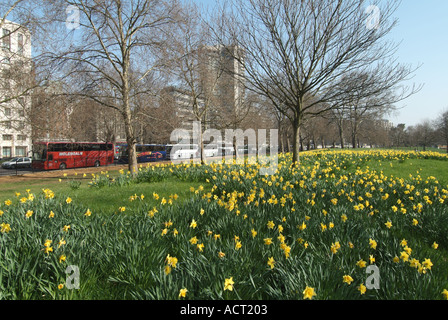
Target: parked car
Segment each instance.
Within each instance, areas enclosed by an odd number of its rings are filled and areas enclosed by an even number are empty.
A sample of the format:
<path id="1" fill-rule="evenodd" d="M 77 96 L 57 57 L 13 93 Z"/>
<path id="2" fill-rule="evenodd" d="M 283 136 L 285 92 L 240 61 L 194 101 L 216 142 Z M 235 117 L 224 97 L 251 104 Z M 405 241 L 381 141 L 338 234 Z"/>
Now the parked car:
<path id="1" fill-rule="evenodd" d="M 19 168 L 31 168 L 32 159 L 28 157 L 18 157 L 10 160 L 6 161 L 2 163 L 2 168 L 8 169 Z"/>

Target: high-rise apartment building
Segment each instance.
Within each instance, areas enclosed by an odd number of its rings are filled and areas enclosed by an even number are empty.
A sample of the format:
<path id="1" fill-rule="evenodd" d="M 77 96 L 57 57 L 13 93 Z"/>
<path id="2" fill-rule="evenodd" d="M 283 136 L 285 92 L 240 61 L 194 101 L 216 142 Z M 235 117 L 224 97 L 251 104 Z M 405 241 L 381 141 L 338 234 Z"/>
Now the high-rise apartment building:
<path id="1" fill-rule="evenodd" d="M 208 80 L 204 82 L 204 86 L 213 86 L 213 88 L 204 88 L 204 92 L 212 92 L 215 98 L 215 105 L 211 109 L 209 115 L 210 127 L 222 128 L 225 123 L 230 123 L 232 118 L 239 112 L 244 102 L 245 90 L 244 81 L 245 77 L 244 54 L 241 49 L 236 46 L 219 46 L 208 46 L 203 48 L 206 53 L 204 56 L 208 57 L 205 62 L 207 66 L 205 69 L 207 74 L 204 78 Z"/>
<path id="2" fill-rule="evenodd" d="M 31 127 L 27 116 L 31 108 L 31 97 L 25 94 L 27 88 L 30 84 L 32 74 L 31 65 L 31 37 L 28 29 L 18 24 L 6 20 L 2 23 L 0 19 L 0 158 L 8 158 L 18 156 L 29 156 L 31 149 Z"/>

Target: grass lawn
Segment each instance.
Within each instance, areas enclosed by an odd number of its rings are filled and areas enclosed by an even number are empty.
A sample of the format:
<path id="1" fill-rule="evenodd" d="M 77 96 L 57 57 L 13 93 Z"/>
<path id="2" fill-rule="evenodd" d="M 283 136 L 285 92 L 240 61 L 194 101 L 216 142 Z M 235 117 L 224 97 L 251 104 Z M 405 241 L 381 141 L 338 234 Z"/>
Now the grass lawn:
<path id="1" fill-rule="evenodd" d="M 414 159 L 410 160 L 409 159 L 402 161 L 403 160 L 374 161 L 369 161 L 362 166 L 364 168 L 369 167 L 369 169 L 379 172 L 383 172 L 384 175 L 406 179 L 419 176 L 424 180 L 430 177 L 435 177 L 441 185 L 446 186 L 448 185 L 448 162 L 439 160 L 427 159 Z"/>
<path id="2" fill-rule="evenodd" d="M 64 197 L 70 197 L 76 202 L 87 207 L 94 212 L 107 214 L 115 212 L 119 207 L 124 206 L 131 208 L 138 208 L 138 202 L 133 202 L 129 200 L 131 196 L 136 195 L 140 196 L 143 194 L 146 198 L 146 202 L 155 204 L 159 203 L 153 199 L 153 193 L 157 193 L 161 200 L 164 196 L 167 200 L 171 194 L 177 194 L 180 200 L 186 200 L 191 196 L 190 187 L 198 188 L 201 185 L 209 188 L 208 183 L 190 182 L 180 181 L 174 178 L 170 178 L 159 182 L 143 183 L 135 183 L 123 186 L 114 186 L 102 188 L 96 188 L 89 185 L 92 180 L 92 176 L 83 177 L 81 174 L 75 175 L 69 172 L 65 178 L 62 174 L 52 178 L 22 178 L 16 183 L 13 182 L 13 177 L 6 182 L 0 182 L 0 202 L 25 195 L 28 188 L 34 194 L 42 193 L 42 189 L 50 189 L 57 195 Z M 108 173 L 111 178 L 117 175 L 117 171 Z M 16 196 L 16 192 L 21 194 Z"/>

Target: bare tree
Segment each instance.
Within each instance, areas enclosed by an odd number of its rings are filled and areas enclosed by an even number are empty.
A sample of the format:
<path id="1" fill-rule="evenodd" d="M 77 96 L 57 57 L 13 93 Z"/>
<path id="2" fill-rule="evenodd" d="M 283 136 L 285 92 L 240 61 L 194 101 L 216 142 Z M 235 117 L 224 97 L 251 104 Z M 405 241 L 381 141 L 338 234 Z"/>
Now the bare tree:
<path id="1" fill-rule="evenodd" d="M 391 112 L 396 109 L 393 104 L 399 100 L 408 97 L 405 95 L 398 97 L 393 91 L 393 87 L 384 86 L 382 82 L 388 75 L 383 74 L 381 69 L 373 70 L 369 73 L 364 73 L 353 72 L 343 77 L 337 86 L 340 91 L 343 92 L 342 97 L 343 104 L 339 107 L 332 110 L 340 127 L 342 137 L 343 124 L 347 124 L 350 132 L 352 147 L 354 148 L 359 147 L 359 135 L 363 122 L 369 120 L 380 119 L 386 114 Z M 406 75 L 399 75 L 399 78 Z"/>
<path id="2" fill-rule="evenodd" d="M 438 118 L 435 121 L 435 128 L 436 126 L 438 136 L 444 141 L 445 145 L 447 148 L 447 154 L 448 152 L 448 110 L 440 114 Z"/>
<path id="3" fill-rule="evenodd" d="M 169 31 L 171 24 L 175 22 L 178 6 L 177 1 L 130 1 L 108 0 L 103 1 L 85 0 L 59 0 L 49 5 L 52 9 L 55 28 L 62 36 L 57 46 L 47 48 L 46 56 L 52 67 L 56 67 L 62 77 L 72 85 L 70 94 L 90 99 L 101 105 L 117 110 L 121 115 L 124 125 L 129 153 L 129 170 L 134 174 L 137 170 L 136 144 L 137 138 L 133 124 L 134 117 L 133 110 L 135 100 L 141 95 L 148 94 L 152 88 L 145 86 L 145 79 L 149 76 L 158 73 L 163 65 L 166 43 L 169 38 Z M 71 31 L 64 30 L 68 9 L 79 14 L 79 18 Z"/>
<path id="4" fill-rule="evenodd" d="M 360 132 L 360 139 L 361 139 L 372 148 L 375 147 L 387 147 L 390 143 L 389 138 L 389 134 L 391 126 L 390 122 L 388 120 L 380 119 L 375 117 L 371 118 L 365 119 L 361 125 Z"/>
<path id="5" fill-rule="evenodd" d="M 251 88 L 270 99 L 277 109 L 288 117 L 294 130 L 293 163 L 297 166 L 299 159 L 300 128 L 307 117 L 318 115 L 343 105 L 344 91 L 337 87 L 342 78 L 354 71 L 369 73 L 374 72 L 383 76 L 376 89 L 387 88 L 395 88 L 414 71 L 409 67 L 400 65 L 393 60 L 393 54 L 397 46 L 386 42 L 385 38 L 397 23 L 391 17 L 397 6 L 397 1 L 329 0 L 305 0 L 301 1 L 283 0 L 233 0 L 227 8 L 225 5 L 218 16 L 226 17 L 221 24 L 227 29 L 226 37 L 219 39 L 224 43 L 228 42 L 239 46 L 245 53 L 244 60 L 247 78 Z M 365 13 L 368 8 L 374 8 L 374 14 Z M 308 97 L 314 97 L 313 103 L 307 103 Z M 368 96 L 372 91 L 366 90 L 363 95 Z M 317 110 L 314 105 L 322 105 Z M 398 94 L 400 100 L 403 96 Z"/>
<path id="6" fill-rule="evenodd" d="M 234 51 L 229 56 L 228 52 L 231 48 L 215 44 L 197 6 L 190 4 L 184 15 L 175 46 L 179 57 L 174 69 L 181 89 L 188 98 L 185 102 L 190 110 L 194 121 L 199 123 L 198 141 L 200 148 L 201 163 L 205 162 L 203 130 L 209 127 L 219 130 L 230 128 L 234 128 L 243 121 L 248 112 L 247 104 L 241 103 L 243 92 L 236 92 L 238 78 L 233 77 Z"/>
<path id="7" fill-rule="evenodd" d="M 408 133 L 406 129 L 406 124 L 402 123 L 396 126 L 392 127 L 390 131 L 390 138 L 393 147 L 400 147 L 404 146 L 406 138 L 406 136 Z"/>
<path id="8" fill-rule="evenodd" d="M 435 133 L 434 128 L 429 120 L 425 120 L 415 126 L 414 129 L 414 133 L 413 131 L 415 141 L 417 142 L 418 146 L 423 148 L 423 151 L 426 151 L 426 148 L 431 146 L 434 143 L 435 139 Z"/>

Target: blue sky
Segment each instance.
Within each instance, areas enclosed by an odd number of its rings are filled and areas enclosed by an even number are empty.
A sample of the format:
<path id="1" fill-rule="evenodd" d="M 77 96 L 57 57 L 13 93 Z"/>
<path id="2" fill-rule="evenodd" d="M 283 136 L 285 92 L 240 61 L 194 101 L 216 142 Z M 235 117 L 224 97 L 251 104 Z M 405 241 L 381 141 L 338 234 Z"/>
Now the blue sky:
<path id="1" fill-rule="evenodd" d="M 398 104 L 399 110 L 388 118 L 393 124 L 404 123 L 408 126 L 414 125 L 426 119 L 433 120 L 443 111 L 448 109 L 448 0 L 403 0 L 394 16 L 399 19 L 399 24 L 390 35 L 392 41 L 401 43 L 397 54 L 398 61 L 413 66 L 422 65 L 416 72 L 414 78 L 406 84 L 424 84 L 423 89 L 416 94 Z M 196 0 L 197 3 L 213 6 L 216 0 Z"/>
<path id="2" fill-rule="evenodd" d="M 425 1 L 403 0 L 395 15 L 399 20 L 399 24 L 391 34 L 391 38 L 401 42 L 397 55 L 398 60 L 403 63 L 409 63 L 413 65 L 422 64 L 411 81 L 420 84 L 424 84 L 423 90 L 398 105 L 402 108 L 397 115 L 389 118 L 394 124 L 403 123 L 414 125 L 425 119 L 433 120 L 444 110 L 448 108 L 448 1 L 444 0 L 429 0 Z"/>

